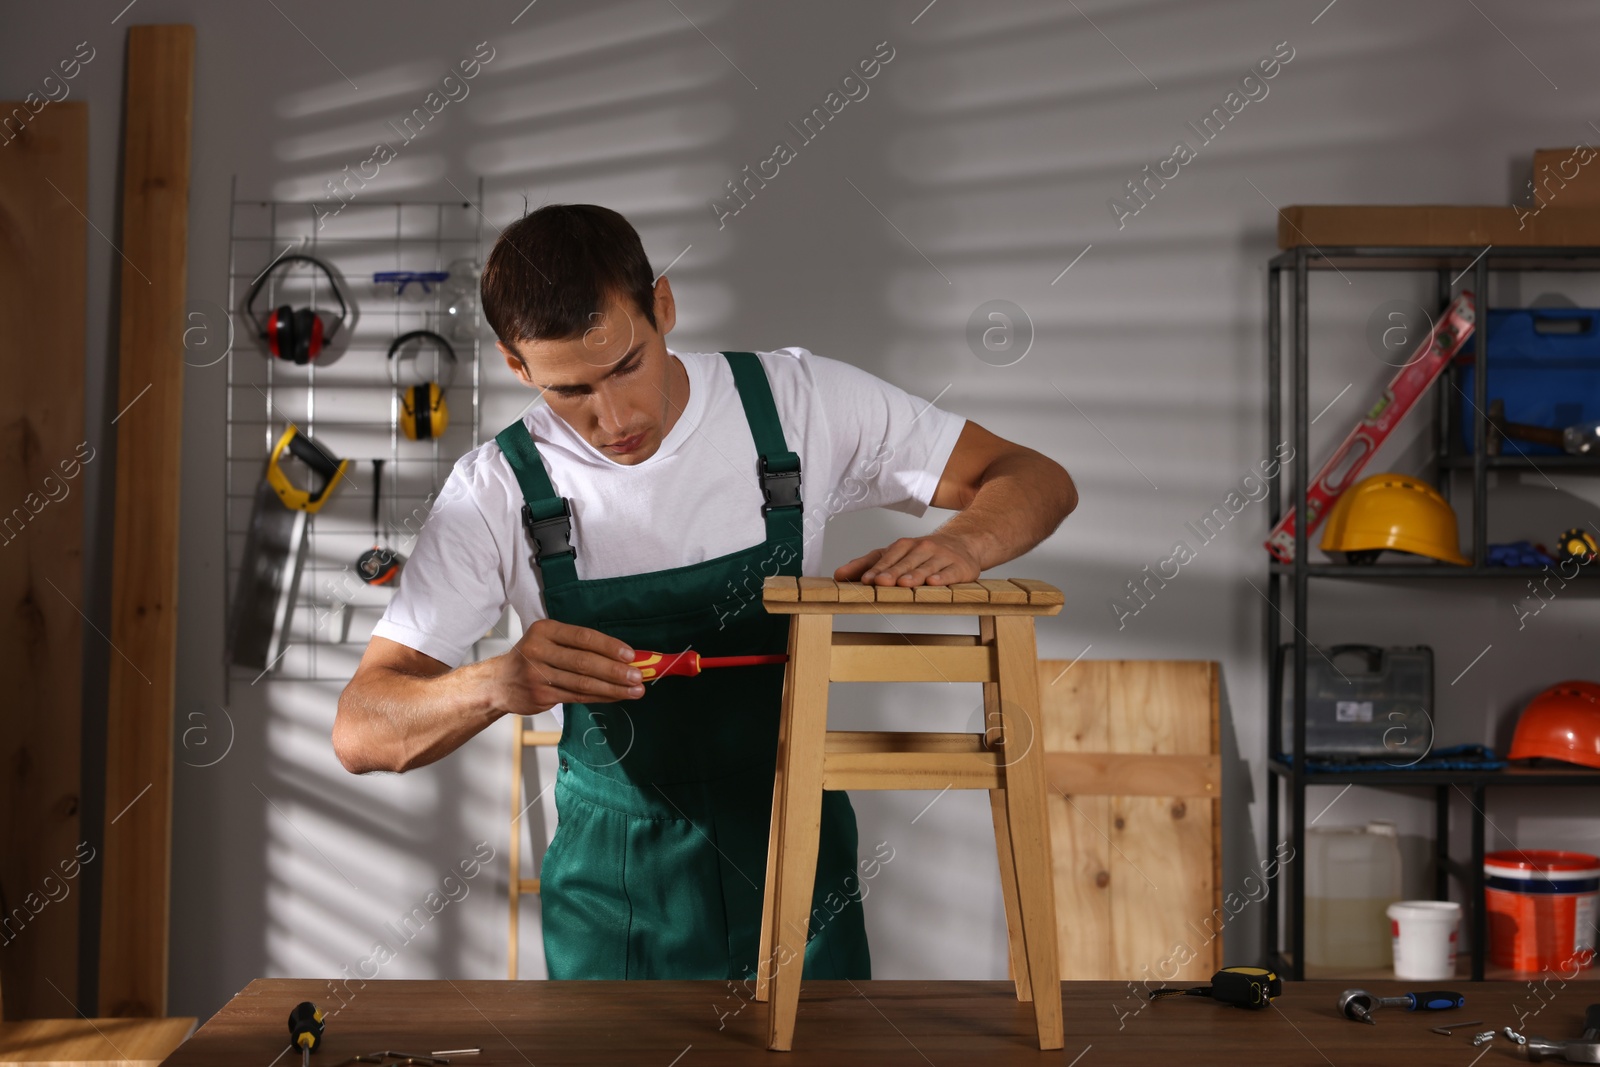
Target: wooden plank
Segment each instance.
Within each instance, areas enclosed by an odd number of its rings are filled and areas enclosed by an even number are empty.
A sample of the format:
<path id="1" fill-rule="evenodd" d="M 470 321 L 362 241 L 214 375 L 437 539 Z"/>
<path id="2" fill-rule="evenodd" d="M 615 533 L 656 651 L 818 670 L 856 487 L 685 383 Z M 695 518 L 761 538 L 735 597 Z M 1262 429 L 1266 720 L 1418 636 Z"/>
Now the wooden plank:
<path id="1" fill-rule="evenodd" d="M 195 1031 L 197 1019 L 188 1016 L 149 1020 L 62 1018 L 44 1018 L 7 1023 L 0 1031 L 0 1065 L 48 1065 L 52 1067 L 157 1067 Z"/>
<path id="2" fill-rule="evenodd" d="M 1131 775 L 1149 796 L 1068 796 L 1050 810 L 1063 948 L 1063 972 L 1075 978 L 1116 978 L 1138 981 L 1178 974 L 1186 981 L 1202 981 L 1221 964 L 1223 937 L 1212 936 L 1225 922 L 1218 897 L 1220 762 L 1217 753 L 1217 668 L 1214 663 L 1185 661 L 1043 661 L 1037 664 L 1044 712 L 1046 763 L 1057 771 L 1075 764 L 1080 788 L 1118 788 L 1116 774 Z"/>
<path id="3" fill-rule="evenodd" d="M 1220 795 L 1220 757 L 1212 755 L 1195 756 L 1160 754 L 1088 752 L 1080 753 L 1049 752 L 1046 756 L 1046 767 L 1052 787 L 1068 795 L 1149 796 L 1207 799 Z"/>
<path id="4" fill-rule="evenodd" d="M 763 600 L 771 602 L 795 602 L 799 600 L 798 582 L 795 576 L 780 575 L 765 577 L 763 584 Z"/>
<path id="5" fill-rule="evenodd" d="M 836 582 L 830 578 L 805 576 L 797 578 L 801 602 L 837 602 L 840 598 Z"/>
<path id="6" fill-rule="evenodd" d="M 905 790 L 999 788 L 1002 781 L 999 753 L 984 748 L 981 734 L 967 733 L 925 732 L 830 731 L 826 738 L 824 762 L 824 789 Z"/>
<path id="7" fill-rule="evenodd" d="M 1123 887 L 1112 899 L 1118 966 L 1124 974 L 1150 967 L 1163 974 L 1176 973 L 1175 981 L 1204 981 L 1213 972 L 1227 924 L 1226 913 L 1214 913 L 1213 806 L 1208 798 L 1180 795 L 1176 774 L 1170 794 L 1114 797 L 1111 833 L 1113 844 L 1112 875 Z M 1111 747 L 1115 751 L 1160 754 L 1173 759 L 1212 758 L 1212 664 L 1202 661 L 1120 661 L 1110 664 L 1112 680 L 1108 690 Z M 1219 778 L 1209 796 L 1221 794 Z"/>
<path id="8" fill-rule="evenodd" d="M 1004 579 L 981 578 L 976 581 L 989 592 L 989 599 L 992 604 L 1024 604 L 1029 602 L 1029 596 L 1027 590 L 1013 584 L 1009 581 Z"/>
<path id="9" fill-rule="evenodd" d="M 908 753 L 848 753 L 827 756 L 823 776 L 823 788 L 831 790 L 894 790 L 999 789 L 1004 782 L 997 754 L 952 755 L 912 752 Z"/>
<path id="10" fill-rule="evenodd" d="M 1049 616 L 1061 613 L 1062 605 L 1015 603 L 962 602 L 958 600 L 948 604 L 914 602 L 909 588 L 889 589 L 880 590 L 879 603 L 854 603 L 820 602 L 806 603 L 784 602 L 765 599 L 763 604 L 766 611 L 773 614 L 899 615 Z M 891 601 L 882 593 L 903 594 Z"/>
<path id="11" fill-rule="evenodd" d="M 924 585 L 912 587 L 914 602 L 941 603 L 950 603 L 953 599 L 953 594 L 951 588 L 947 586 L 935 586 Z"/>
<path id="12" fill-rule="evenodd" d="M 1036 579 L 1018 578 L 1012 578 L 1007 580 L 1024 589 L 1028 592 L 1028 602 L 1038 604 L 1064 604 L 1064 595 L 1060 589 L 1050 584 Z"/>
<path id="13" fill-rule="evenodd" d="M 903 643 L 899 645 L 834 645 L 829 677 L 834 682 L 988 682 L 996 680 L 994 651 L 990 646 L 925 646 Z"/>
<path id="14" fill-rule="evenodd" d="M 889 586 L 873 586 L 876 601 L 880 604 L 886 604 L 899 605 L 913 602 L 915 597 L 911 587 Z"/>
<path id="15" fill-rule="evenodd" d="M 171 761 L 176 654 L 183 361 L 173 355 L 183 351 L 194 41 L 192 25 L 135 25 L 128 29 L 125 96 L 118 381 L 117 465 L 110 642 L 121 653 L 109 658 L 105 862 L 103 877 L 99 1013 L 112 1016 L 161 1016 L 166 1013 L 171 816 Z"/>
<path id="16" fill-rule="evenodd" d="M 79 856 L 83 657 L 82 653 L 84 464 L 93 462 L 105 444 L 103 433 L 86 434 L 84 424 L 86 241 L 87 104 L 74 100 L 44 106 L 0 152 L 0 338 L 6 387 L 0 395 L 0 507 L 0 597 L 8 607 L 0 624 L 0 669 L 8 685 L 7 699 L 0 701 L 0 781 L 0 897 L 24 918 L 9 910 L 0 948 L 0 976 L 7 1018 L 61 1015 L 64 1004 L 50 983 L 69 992 L 77 990 L 79 925 L 77 902 L 48 906 L 50 891 L 72 886 L 91 845 Z M 23 103 L 0 103 L 0 115 L 11 116 Z"/>
<path id="17" fill-rule="evenodd" d="M 1600 246 L 1600 206 L 1553 206 L 1551 210 L 1533 211 L 1521 207 L 1493 205 L 1359 205 L 1290 205 L 1278 210 L 1278 248 L 1311 246 L 1318 250 L 1341 246 L 1404 247 L 1439 247 Z"/>
<path id="18" fill-rule="evenodd" d="M 951 586 L 954 601 L 958 603 L 987 603 L 989 599 L 989 590 L 978 582 L 968 582 L 966 583 L 957 583 Z"/>
<path id="19" fill-rule="evenodd" d="M 977 635 L 963 634 L 876 632 L 834 630 L 833 643 L 836 648 L 843 645 L 902 645 L 935 646 L 975 646 L 981 642 Z"/>
<path id="20" fill-rule="evenodd" d="M 1211 898 L 1211 859 L 1209 818 L 1203 826 L 1190 817 L 1191 807 L 1209 809 L 1210 803 L 1183 799 L 1120 796 L 1112 798 L 1111 843 L 1111 878 L 1120 889 L 1112 895 L 1113 965 L 1122 975 L 1172 975 L 1175 981 L 1204 982 L 1214 970 L 1213 956 L 1220 928 L 1206 929 L 1204 904 Z"/>
<path id="21" fill-rule="evenodd" d="M 1105 796 L 1071 796 L 1052 787 L 1049 810 L 1059 932 L 1059 956 L 1064 981 L 1112 975 L 1110 851 L 1106 830 L 1110 822 L 1110 798 Z M 1108 741 L 1106 686 L 1108 673 L 1102 661 L 1080 661 L 1067 672 L 1058 661 L 1043 660 L 1039 663 L 1045 754 L 1105 751 Z"/>
<path id="22" fill-rule="evenodd" d="M 869 603 L 875 600 L 872 587 L 859 582 L 837 582 L 838 596 L 839 601 L 849 603 Z"/>

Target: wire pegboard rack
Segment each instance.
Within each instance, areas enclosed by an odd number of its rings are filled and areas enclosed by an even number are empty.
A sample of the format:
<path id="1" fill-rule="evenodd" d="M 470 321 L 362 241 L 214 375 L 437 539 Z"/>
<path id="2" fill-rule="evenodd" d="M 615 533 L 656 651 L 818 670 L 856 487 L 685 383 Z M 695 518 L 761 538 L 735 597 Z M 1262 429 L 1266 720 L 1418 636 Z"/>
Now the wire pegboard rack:
<path id="1" fill-rule="evenodd" d="M 334 456 L 351 462 L 322 509 L 308 517 L 304 563 L 281 652 L 265 671 L 225 665 L 225 700 L 236 677 L 250 684 L 271 680 L 348 681 L 393 593 L 393 586 L 368 586 L 358 578 L 354 563 L 373 545 L 374 460 L 383 460 L 379 540 L 405 555 L 458 457 L 481 444 L 481 311 L 470 301 L 470 324 L 450 315 L 451 281 L 398 286 L 372 280 L 379 271 L 452 272 L 458 281 L 483 263 L 482 178 L 473 201 L 345 201 L 293 202 L 252 199 L 231 198 L 228 306 L 234 341 L 226 358 L 225 553 L 224 620 L 231 620 L 255 495 L 273 445 L 291 422 Z M 327 351 L 303 366 L 270 355 L 243 303 L 256 280 L 286 254 L 315 256 L 340 275 L 352 312 Z M 449 427 L 431 441 L 412 441 L 401 430 L 399 394 L 391 378 L 388 350 L 395 337 L 421 328 L 449 337 L 457 361 L 448 391 Z M 338 315 L 338 302 L 321 272 L 290 261 L 270 271 L 256 302 L 257 311 L 288 305 Z M 403 385 L 449 373 L 431 345 L 404 362 Z M 296 482 L 306 472 L 295 462 L 284 466 Z"/>

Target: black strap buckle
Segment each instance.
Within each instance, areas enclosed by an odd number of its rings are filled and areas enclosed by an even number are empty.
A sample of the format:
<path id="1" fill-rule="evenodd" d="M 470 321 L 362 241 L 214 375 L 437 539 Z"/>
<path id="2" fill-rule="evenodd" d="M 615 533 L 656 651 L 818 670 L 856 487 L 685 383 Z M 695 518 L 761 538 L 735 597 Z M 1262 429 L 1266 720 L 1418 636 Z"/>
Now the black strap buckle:
<path id="1" fill-rule="evenodd" d="M 764 517 L 773 508 L 802 506 L 800 470 L 780 472 L 767 470 L 767 455 L 760 455 L 759 466 L 762 490 L 765 501 L 761 510 Z"/>
<path id="2" fill-rule="evenodd" d="M 571 512 L 566 498 L 561 497 L 562 513 L 543 519 L 534 519 L 530 503 L 524 503 L 522 511 L 522 522 L 535 545 L 535 560 L 540 561 L 559 554 L 571 553 L 575 559 L 576 551 L 571 539 Z"/>

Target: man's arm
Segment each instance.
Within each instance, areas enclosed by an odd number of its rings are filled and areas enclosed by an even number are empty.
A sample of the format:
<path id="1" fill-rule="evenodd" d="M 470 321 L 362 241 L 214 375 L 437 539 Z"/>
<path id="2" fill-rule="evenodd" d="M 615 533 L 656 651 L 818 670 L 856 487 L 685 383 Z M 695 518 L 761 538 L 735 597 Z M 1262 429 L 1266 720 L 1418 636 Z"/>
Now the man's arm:
<path id="1" fill-rule="evenodd" d="M 432 763 L 455 750 L 504 714 L 535 714 L 563 702 L 609 702 L 637 698 L 643 694 L 640 671 L 628 665 L 634 653 L 625 643 L 591 629 L 544 619 L 535 621 L 507 653 L 453 669 L 436 659 L 397 642 L 374 635 L 352 679 L 340 695 L 331 741 L 342 765 L 353 774 L 379 770 L 401 772 Z"/>
<path id="2" fill-rule="evenodd" d="M 964 425 L 931 500 L 932 507 L 958 511 L 932 533 L 914 538 L 903 538 L 837 568 L 834 579 L 900 586 L 945 585 L 974 580 L 985 570 L 1022 555 L 1050 535 L 1079 502 L 1075 485 L 1066 470 L 1043 454 L 994 435 L 970 419 Z"/>

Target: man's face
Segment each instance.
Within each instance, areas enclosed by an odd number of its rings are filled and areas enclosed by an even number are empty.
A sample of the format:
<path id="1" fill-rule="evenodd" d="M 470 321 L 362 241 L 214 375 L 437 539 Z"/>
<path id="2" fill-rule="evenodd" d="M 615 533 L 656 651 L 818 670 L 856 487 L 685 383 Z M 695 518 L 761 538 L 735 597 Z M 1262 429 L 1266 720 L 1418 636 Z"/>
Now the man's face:
<path id="1" fill-rule="evenodd" d="M 656 283 L 654 308 L 659 330 L 651 325 L 627 297 L 611 296 L 581 337 L 559 341 L 539 340 L 518 342 L 514 351 L 496 342 L 511 369 L 524 384 L 540 390 L 552 410 L 599 451 L 621 465 L 638 464 L 655 453 L 687 400 L 687 387 L 663 341 L 675 323 L 675 308 L 668 280 L 663 276 Z"/>

